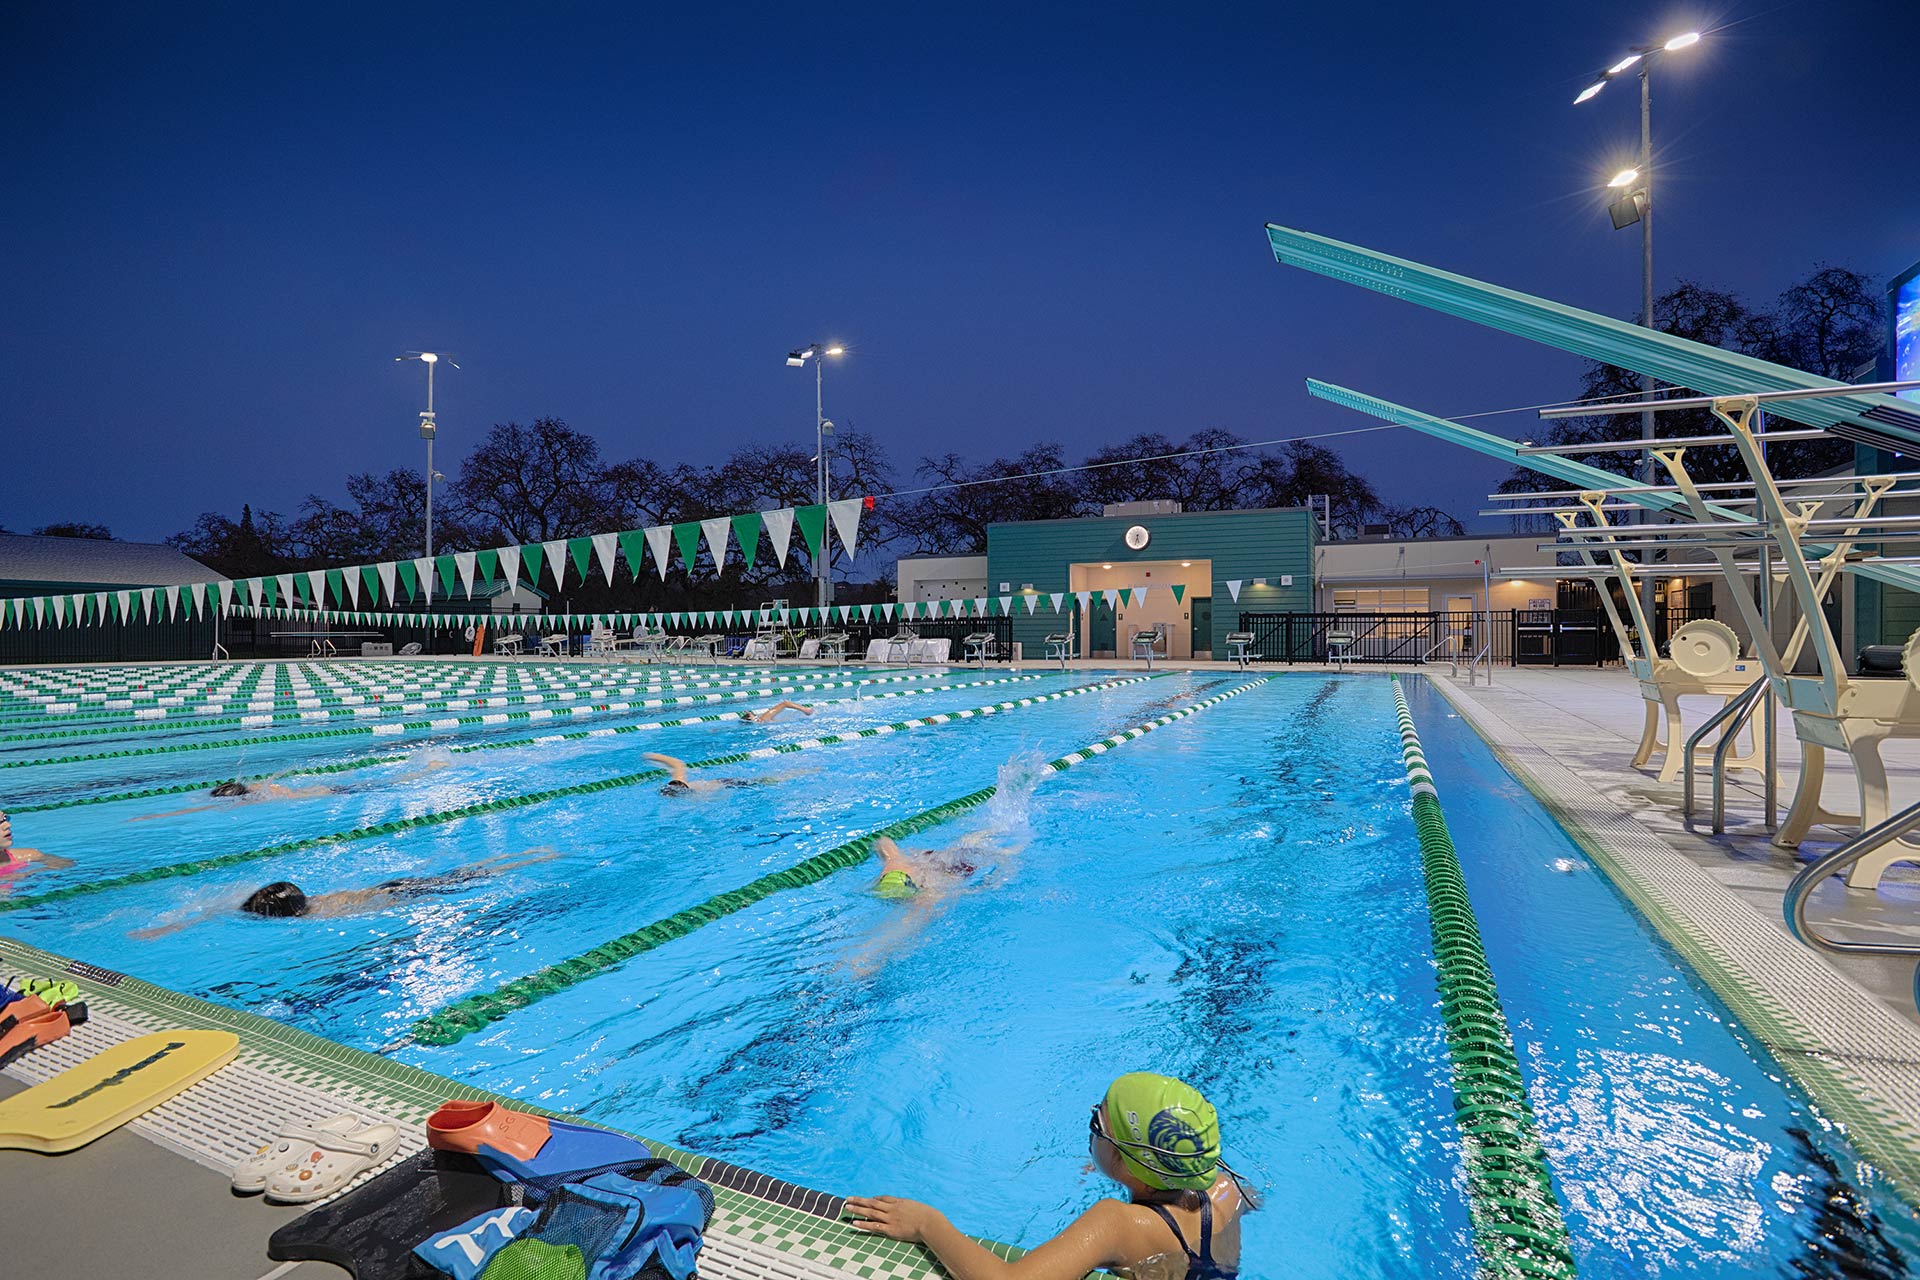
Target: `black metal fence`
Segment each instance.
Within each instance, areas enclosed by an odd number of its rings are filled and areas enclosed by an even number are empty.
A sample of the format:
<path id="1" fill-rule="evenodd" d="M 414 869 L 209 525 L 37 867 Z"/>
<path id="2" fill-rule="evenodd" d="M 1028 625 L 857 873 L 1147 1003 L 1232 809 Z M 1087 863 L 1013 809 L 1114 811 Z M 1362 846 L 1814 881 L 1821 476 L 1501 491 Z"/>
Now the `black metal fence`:
<path id="1" fill-rule="evenodd" d="M 1491 641 L 1493 662 L 1508 665 L 1600 665 L 1621 660 L 1618 639 L 1604 613 L 1597 609 L 1549 609 L 1482 612 L 1297 613 L 1241 612 L 1238 630 L 1255 635 L 1249 651 L 1262 662 L 1325 663 L 1336 648 L 1354 663 L 1411 664 L 1471 658 Z M 1656 641 L 1664 652 L 1666 631 L 1696 617 L 1712 617 L 1711 606 L 1696 606 L 1690 609 L 1660 610 L 1656 618 Z"/>

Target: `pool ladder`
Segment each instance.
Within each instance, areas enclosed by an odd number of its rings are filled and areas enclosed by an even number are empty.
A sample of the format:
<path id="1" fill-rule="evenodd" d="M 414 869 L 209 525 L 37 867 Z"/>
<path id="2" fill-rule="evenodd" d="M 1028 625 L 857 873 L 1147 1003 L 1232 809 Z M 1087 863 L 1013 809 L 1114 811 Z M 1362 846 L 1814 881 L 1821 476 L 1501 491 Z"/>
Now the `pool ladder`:
<path id="1" fill-rule="evenodd" d="M 1766 751 L 1764 761 L 1765 825 L 1769 833 L 1775 829 L 1777 806 L 1777 771 L 1769 676 L 1763 675 L 1706 720 L 1686 741 L 1683 759 L 1683 818 L 1690 823 L 1693 817 L 1695 793 L 1694 768 L 1697 750 L 1715 729 L 1725 726 L 1713 752 L 1711 803 L 1711 832 L 1722 835 L 1725 828 L 1725 795 L 1728 760 L 1735 742 L 1751 721 L 1754 712 L 1765 705 L 1768 715 L 1763 731 Z"/>
<path id="2" fill-rule="evenodd" d="M 1784 900 L 1784 914 L 1788 928 L 1799 941 L 1812 948 L 1833 953 L 1920 957 L 1920 945 L 1890 942 L 1850 942 L 1818 933 L 1806 919 L 1808 902 L 1815 889 L 1826 880 L 1850 869 L 1855 863 L 1920 828 L 1920 803 L 1916 803 L 1841 845 L 1803 868 L 1788 887 Z M 1920 965 L 1916 966 L 1912 992 L 1916 1007 L 1920 1010 Z"/>

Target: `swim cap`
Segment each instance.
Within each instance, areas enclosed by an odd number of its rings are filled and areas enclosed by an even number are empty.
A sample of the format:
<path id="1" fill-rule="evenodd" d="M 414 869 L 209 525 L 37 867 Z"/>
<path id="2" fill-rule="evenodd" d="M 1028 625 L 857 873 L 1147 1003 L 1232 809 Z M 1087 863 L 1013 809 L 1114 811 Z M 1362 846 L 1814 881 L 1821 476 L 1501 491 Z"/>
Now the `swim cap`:
<path id="1" fill-rule="evenodd" d="M 918 887 L 906 871 L 895 867 L 884 872 L 874 884 L 873 891 L 877 896 L 890 899 L 900 899 L 913 896 L 918 891 Z"/>
<path id="2" fill-rule="evenodd" d="M 293 917 L 305 914 L 308 908 L 308 901 L 305 894 L 297 885 L 285 881 L 272 883 L 258 890 L 243 903 L 241 909 L 246 912 L 268 917 Z"/>
<path id="3" fill-rule="evenodd" d="M 1105 1131 L 1121 1155 L 1126 1170 L 1151 1188 L 1205 1190 L 1213 1184 L 1220 1162 L 1219 1130 L 1216 1109 L 1192 1086 L 1163 1074 L 1136 1072 L 1121 1076 L 1109 1086 L 1103 1104 Z"/>
<path id="4" fill-rule="evenodd" d="M 247 795 L 250 791 L 244 784 L 237 780 L 232 780 L 220 784 L 211 790 L 212 797 L 221 798 Z"/>

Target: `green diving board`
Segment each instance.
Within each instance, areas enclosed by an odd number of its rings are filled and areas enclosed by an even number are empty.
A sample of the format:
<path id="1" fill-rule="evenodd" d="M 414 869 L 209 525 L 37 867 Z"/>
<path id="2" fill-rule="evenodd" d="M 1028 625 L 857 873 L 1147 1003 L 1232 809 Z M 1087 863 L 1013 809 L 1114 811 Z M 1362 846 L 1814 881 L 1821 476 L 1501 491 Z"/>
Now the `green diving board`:
<path id="1" fill-rule="evenodd" d="M 1714 397 L 1786 390 L 1844 388 L 1843 384 L 1796 369 L 1728 351 L 1321 236 L 1269 224 L 1266 229 L 1275 261 L 1337 279 Z M 1770 403 L 1767 412 L 1882 449 L 1920 451 L 1920 406 L 1882 393 L 1856 393 L 1851 395 Z"/>
<path id="2" fill-rule="evenodd" d="M 1523 467 L 1576 486 L 1596 490 L 1610 490 L 1623 499 L 1649 509 L 1692 517 L 1684 500 L 1677 492 L 1644 491 L 1650 486 L 1565 457 L 1549 454 L 1521 454 L 1519 444 L 1477 429 L 1326 382 L 1307 379 L 1307 388 L 1312 396 L 1469 449 L 1498 460 Z M 1854 574 L 1910 591 L 1920 592 L 1920 568 L 1867 561 L 1846 566 Z M 1715 518 L 1732 523 L 1753 523 L 1753 516 L 1718 506 L 1708 507 Z M 1816 558 L 1829 554 L 1831 547 L 1805 544 L 1805 555 Z"/>

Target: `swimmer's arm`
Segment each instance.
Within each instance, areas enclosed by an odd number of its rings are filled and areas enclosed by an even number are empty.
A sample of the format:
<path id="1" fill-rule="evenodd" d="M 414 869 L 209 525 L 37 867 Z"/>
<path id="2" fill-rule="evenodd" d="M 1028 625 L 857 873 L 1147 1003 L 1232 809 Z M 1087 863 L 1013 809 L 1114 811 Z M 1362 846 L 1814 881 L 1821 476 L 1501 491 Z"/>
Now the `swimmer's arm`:
<path id="1" fill-rule="evenodd" d="M 1102 1200 L 1082 1214 L 1066 1230 L 1012 1262 L 1005 1261 L 954 1227 L 940 1211 L 915 1201 L 886 1197 L 850 1197 L 846 1203 L 854 1229 L 926 1245 L 955 1280 L 1079 1280 L 1092 1271 L 1126 1262 L 1122 1254 L 1125 1208 L 1116 1201 Z"/>
<path id="2" fill-rule="evenodd" d="M 195 924 L 200 923 L 226 913 L 229 908 L 214 908 L 197 913 L 173 923 L 155 926 L 133 931 L 129 935 L 132 939 L 149 940 L 173 934 Z"/>
<path id="3" fill-rule="evenodd" d="M 684 784 L 688 783 L 686 762 L 673 757 L 655 753 L 647 753 L 642 758 L 668 769 L 672 780 Z"/>

